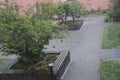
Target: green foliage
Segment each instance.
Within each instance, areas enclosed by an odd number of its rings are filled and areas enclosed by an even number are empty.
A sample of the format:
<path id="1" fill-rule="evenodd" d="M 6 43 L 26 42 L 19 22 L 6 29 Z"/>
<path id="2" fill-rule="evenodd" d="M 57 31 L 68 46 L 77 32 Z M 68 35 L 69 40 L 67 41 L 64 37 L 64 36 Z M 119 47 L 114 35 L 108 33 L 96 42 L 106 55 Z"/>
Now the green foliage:
<path id="1" fill-rule="evenodd" d="M 71 2 L 69 4 L 69 14 L 71 14 L 73 19 L 74 21 L 75 19 L 75 17 L 80 16 L 80 11 L 81 13 L 82 6 L 79 2 L 75 1 Z"/>
<path id="2" fill-rule="evenodd" d="M 42 70 L 48 70 L 49 68 L 47 64 L 43 64 L 45 65 L 41 65 L 40 68 Z"/>
<path id="3" fill-rule="evenodd" d="M 109 61 L 102 61 L 100 65 L 100 80 L 120 80 L 120 61 L 118 60 L 112 60 L 114 61 L 111 60 Z"/>
<path id="4" fill-rule="evenodd" d="M 0 30 L 1 28 L 0 35 L 1 36 L 0 41 L 6 40 L 5 39 L 9 37 L 2 35 L 4 34 L 7 35 L 5 34 L 10 34 L 6 32 L 5 31 L 3 28 L 6 27 L 8 28 L 8 26 L 9 28 L 12 21 L 13 23 L 14 19 L 15 21 L 18 15 L 14 8 L 14 5 L 13 4 L 1 3 L 0 6 L 3 6 L 1 7 L 0 8 L 0 18 L 1 16 L 0 23 Z M 4 31 L 5 33 L 3 33 Z"/>
<path id="5" fill-rule="evenodd" d="M 101 16 L 106 16 L 106 12 L 104 11 L 82 11 L 82 17 L 86 18 L 90 17 L 88 18 L 92 17 Z"/>
<path id="6" fill-rule="evenodd" d="M 46 57 L 46 61 L 50 63 L 55 61 L 57 59 L 57 55 L 47 55 Z"/>
<path id="7" fill-rule="evenodd" d="M 59 3 L 56 8 L 56 11 L 55 11 L 58 17 L 64 21 L 66 21 L 68 16 L 70 16 L 71 15 L 74 21 L 76 16 L 80 16 L 80 11 L 81 13 L 82 6 L 79 2 L 75 1 L 71 1 L 73 2 L 69 2 Z M 65 20 L 64 18 L 65 16 Z"/>
<path id="8" fill-rule="evenodd" d="M 35 17 L 32 17 L 32 18 L 24 16 L 18 15 L 17 14 L 15 11 L 16 10 L 12 7 L 6 8 L 10 5 L 4 5 L 4 6 L 0 12 L 0 34 L 2 34 L 3 38 L 1 41 L 3 44 L 1 50 L 7 55 L 11 54 L 15 54 L 20 56 L 19 59 L 21 65 L 33 64 L 37 62 L 38 61 L 43 59 L 42 56 L 42 50 L 45 44 L 48 44 L 50 39 L 52 39 L 55 35 L 55 34 L 59 33 L 59 26 L 58 26 L 55 24 L 52 23 L 54 22 L 42 20 Z"/>
<path id="9" fill-rule="evenodd" d="M 120 2 L 119 0 L 110 0 L 111 4 L 110 9 L 108 13 L 108 15 L 110 18 L 111 19 L 114 21 L 120 21 L 120 4 L 119 6 Z"/>
<path id="10" fill-rule="evenodd" d="M 52 19 L 52 18 L 54 14 L 55 5 L 53 3 L 47 2 L 40 2 L 42 3 L 37 2 L 36 5 L 36 9 L 37 13 L 34 14 L 34 18 L 35 17 L 39 19 L 46 20 Z"/>
<path id="11" fill-rule="evenodd" d="M 64 3 L 59 3 L 58 5 L 57 3 L 55 10 L 55 14 L 59 17 L 57 18 L 62 19 L 63 22 L 65 20 L 63 19 L 65 15 L 65 11 L 66 12 L 64 8 L 64 4 L 66 3 L 62 4 Z"/>

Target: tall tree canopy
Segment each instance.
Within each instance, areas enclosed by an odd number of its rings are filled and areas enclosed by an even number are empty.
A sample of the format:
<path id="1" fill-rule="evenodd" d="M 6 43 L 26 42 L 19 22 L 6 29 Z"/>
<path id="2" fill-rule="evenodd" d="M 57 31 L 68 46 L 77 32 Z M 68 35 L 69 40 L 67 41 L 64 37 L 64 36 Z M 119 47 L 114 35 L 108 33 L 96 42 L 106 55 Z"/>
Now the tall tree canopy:
<path id="1" fill-rule="evenodd" d="M 112 20 L 113 18 L 113 21 L 120 21 L 120 0 L 110 0 L 111 5 L 110 6 L 110 10 L 108 14 L 109 15 Z"/>
<path id="2" fill-rule="evenodd" d="M 56 33 L 59 33 L 59 26 L 58 26 L 54 24 L 50 21 L 40 20 L 35 17 L 33 18 L 21 15 L 20 14 L 18 15 L 15 9 L 14 5 L 8 4 L 4 3 L 0 5 L 0 33 L 2 37 L 1 39 L 0 37 L 0 42 L 2 42 L 3 43 L 1 48 L 0 49 L 5 53 L 8 55 L 11 54 L 15 54 L 20 56 L 19 59 L 21 62 L 21 66 L 22 64 L 24 65 L 29 64 L 33 64 L 38 61 L 42 59 L 42 50 L 45 44 L 48 44 L 50 39 L 52 39 Z M 45 12 L 47 11 L 42 11 Z"/>
<path id="3" fill-rule="evenodd" d="M 55 11 L 57 16 L 64 21 L 66 21 L 68 16 L 72 16 L 73 21 L 74 21 L 76 16 L 80 16 L 80 13 L 82 8 L 82 4 L 76 1 L 73 1 L 69 2 L 60 3 L 56 6 L 56 10 Z"/>

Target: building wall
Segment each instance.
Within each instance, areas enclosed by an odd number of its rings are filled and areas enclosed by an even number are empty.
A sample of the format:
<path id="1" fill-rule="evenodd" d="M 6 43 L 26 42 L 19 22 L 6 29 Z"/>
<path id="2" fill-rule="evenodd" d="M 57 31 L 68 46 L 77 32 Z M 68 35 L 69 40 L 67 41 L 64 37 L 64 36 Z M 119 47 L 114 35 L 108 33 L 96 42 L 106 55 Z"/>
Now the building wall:
<path id="1" fill-rule="evenodd" d="M 35 5 L 37 1 L 38 2 L 48 2 L 57 3 L 61 1 L 62 0 L 8 0 L 9 3 L 17 3 L 20 7 L 21 5 L 21 7 L 19 11 L 20 13 L 24 15 L 24 11 L 29 8 L 29 5 Z M 35 8 L 31 8 L 31 11 L 34 12 L 37 10 Z M 1 1 L 6 1 L 4 0 L 0 0 Z"/>
<path id="2" fill-rule="evenodd" d="M 110 0 L 77 0 L 84 5 L 85 9 L 89 10 L 93 9 L 94 10 L 98 10 L 99 9 L 104 10 L 109 8 L 108 5 L 110 4 L 109 1 Z"/>
<path id="3" fill-rule="evenodd" d="M 19 5 L 24 6 L 29 5 L 27 4 L 33 5 L 37 2 L 51 2 L 56 3 L 60 1 L 61 0 L 14 0 L 14 1 L 18 3 Z M 10 1 L 8 2 L 12 2 L 13 0 L 8 0 Z"/>
<path id="4" fill-rule="evenodd" d="M 92 10 L 93 9 L 93 10 L 98 10 L 98 9 L 101 9 L 101 10 L 108 9 L 108 5 L 109 5 L 109 0 L 76 0 L 79 1 L 80 3 L 82 3 L 85 9 L 87 9 L 87 10 Z M 69 1 L 69 0 L 15 0 L 18 4 L 22 6 L 25 6 L 27 5 L 30 4 L 30 5 L 34 5 L 36 2 L 39 1 L 39 2 L 53 2 L 53 3 L 57 3 L 62 1 Z M 8 0 L 9 2 L 14 1 L 14 0 Z M 0 0 L 0 1 L 4 1 L 4 0 Z M 71 0 L 70 0 L 71 1 Z"/>

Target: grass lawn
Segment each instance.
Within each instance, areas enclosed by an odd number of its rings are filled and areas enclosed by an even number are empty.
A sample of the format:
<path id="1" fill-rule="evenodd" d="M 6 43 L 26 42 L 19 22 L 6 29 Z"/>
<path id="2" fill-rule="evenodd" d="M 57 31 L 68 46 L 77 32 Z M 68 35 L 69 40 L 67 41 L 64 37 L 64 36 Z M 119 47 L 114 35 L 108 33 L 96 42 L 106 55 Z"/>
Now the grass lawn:
<path id="1" fill-rule="evenodd" d="M 100 65 L 100 80 L 120 80 L 120 60 L 113 60 L 109 61 L 102 61 Z"/>
<path id="2" fill-rule="evenodd" d="M 102 46 L 103 49 L 109 49 L 116 48 L 120 48 L 120 26 L 113 26 L 109 27 L 106 27 L 104 33 L 103 41 Z"/>
<path id="3" fill-rule="evenodd" d="M 0 60 L 0 71 L 3 67 L 4 69 L 4 65 L 5 67 L 9 62 L 9 60 Z"/>
<path id="4" fill-rule="evenodd" d="M 106 13 L 100 12 L 92 12 L 88 13 L 82 16 L 84 18 L 89 18 L 97 16 L 101 16 L 106 15 Z"/>

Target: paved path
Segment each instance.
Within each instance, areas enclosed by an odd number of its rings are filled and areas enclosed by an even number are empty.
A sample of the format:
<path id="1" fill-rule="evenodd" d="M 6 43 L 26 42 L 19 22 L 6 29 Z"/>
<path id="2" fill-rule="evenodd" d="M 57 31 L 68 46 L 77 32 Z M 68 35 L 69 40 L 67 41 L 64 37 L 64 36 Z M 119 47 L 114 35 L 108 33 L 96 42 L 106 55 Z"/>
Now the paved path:
<path id="1" fill-rule="evenodd" d="M 120 59 L 120 49 L 105 49 L 101 51 L 101 55 L 100 58 L 101 60 L 110 59 L 114 59 L 112 60 L 116 59 L 114 60 L 119 59 Z"/>
<path id="2" fill-rule="evenodd" d="M 78 35 L 79 35 L 77 40 L 79 40 L 79 46 L 78 46 L 71 50 L 72 63 L 71 64 L 69 67 L 69 68 L 65 76 L 64 75 L 64 80 L 99 80 L 99 72 L 98 72 L 100 56 L 101 49 L 102 37 L 104 29 L 104 27 L 106 24 L 104 22 L 103 17 L 96 17 L 89 21 L 86 21 L 80 30 L 78 31 Z"/>
<path id="3" fill-rule="evenodd" d="M 99 80 L 99 64 L 101 59 L 103 59 L 118 58 L 113 53 L 118 54 L 120 50 L 101 50 L 102 39 L 103 37 L 104 27 L 110 26 L 113 25 L 119 25 L 116 23 L 105 23 L 104 21 L 104 17 L 96 17 L 89 19 L 85 19 L 84 25 L 82 26 L 80 30 L 76 31 L 69 31 L 69 36 L 68 38 L 63 40 L 63 42 L 60 41 L 62 40 L 58 40 L 58 39 L 50 41 L 50 45 L 45 47 L 49 48 L 47 50 L 49 51 L 54 50 L 52 51 L 70 50 L 71 52 L 71 57 L 72 61 L 68 69 L 63 77 L 64 80 Z M 52 47 L 55 46 L 55 48 Z M 107 54 L 110 53 L 112 54 Z"/>
<path id="4" fill-rule="evenodd" d="M 71 52 L 72 62 L 69 67 L 64 77 L 64 80 L 99 80 L 99 67 L 100 59 L 118 59 L 120 58 L 120 54 L 117 53 L 120 53 L 120 50 L 119 49 L 113 50 L 101 50 L 102 40 L 103 36 L 104 28 L 105 27 L 113 25 L 120 25 L 116 23 L 105 23 L 104 21 L 104 17 L 95 17 L 94 19 L 93 17 L 91 21 L 86 21 L 82 27 L 77 33 L 76 31 L 77 35 L 78 33 L 77 40 L 79 40 L 78 46 L 73 48 L 72 50 L 71 48 Z"/>
<path id="5" fill-rule="evenodd" d="M 104 22 L 104 17 L 96 17 L 85 21 L 83 25 L 80 30 L 76 31 L 69 31 L 69 33 L 70 37 L 66 39 L 62 42 L 59 41 L 61 40 L 54 40 L 50 41 L 50 45 L 46 47 L 49 49 L 47 49 L 48 51 L 51 50 L 70 50 L 71 52 L 71 57 L 72 61 L 68 69 L 63 78 L 65 79 L 63 80 L 99 80 L 99 73 L 98 71 L 100 59 L 101 46 L 102 40 L 103 35 L 104 27 L 110 25 L 105 23 Z M 55 48 L 52 48 L 52 46 L 55 46 Z"/>

